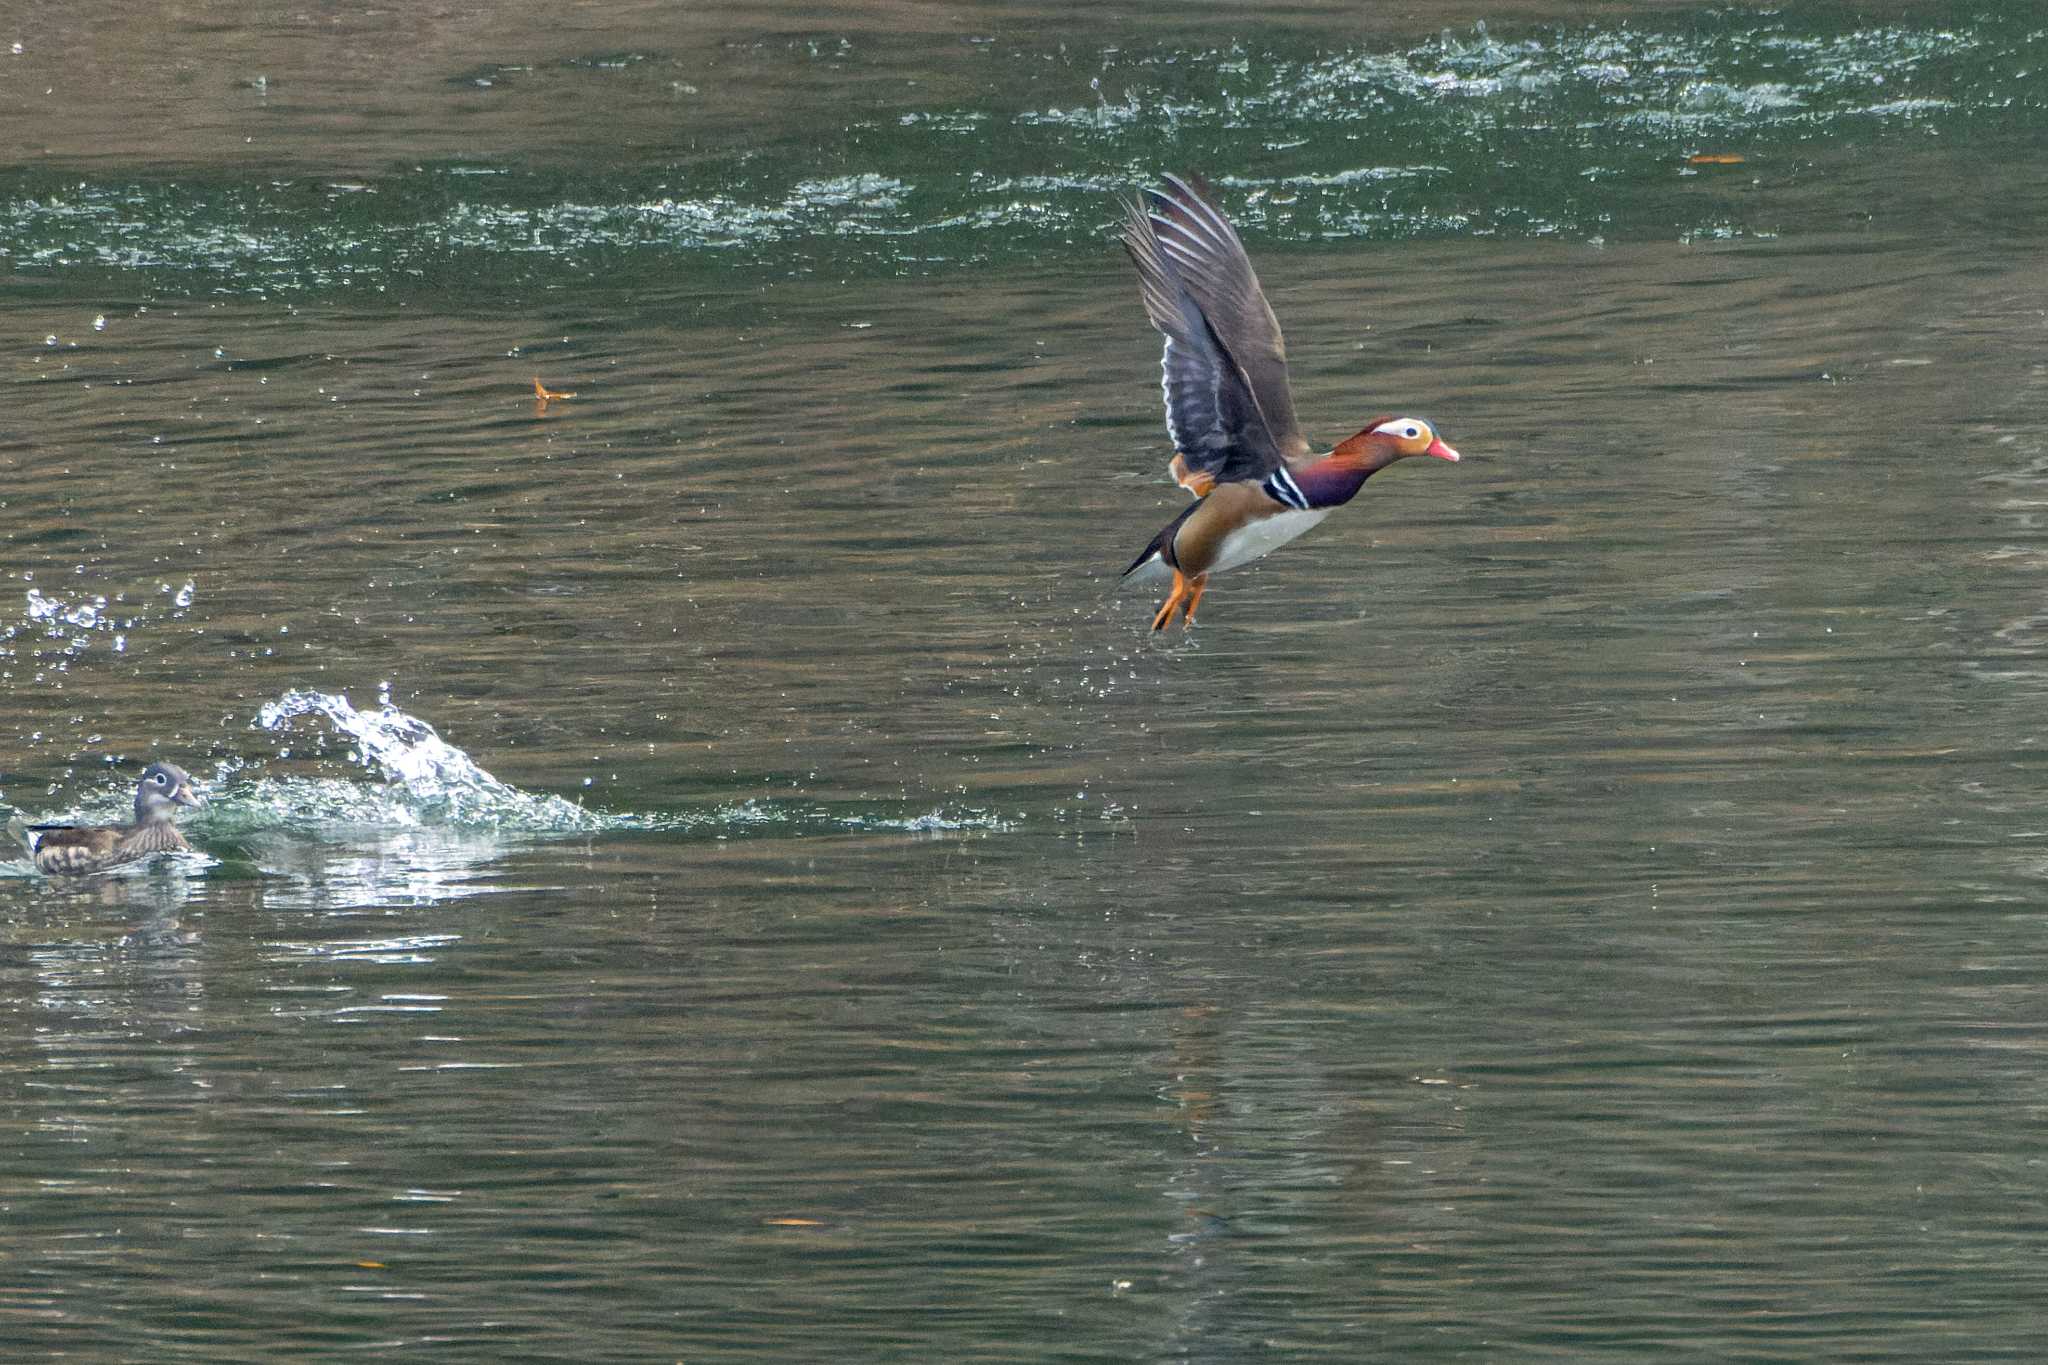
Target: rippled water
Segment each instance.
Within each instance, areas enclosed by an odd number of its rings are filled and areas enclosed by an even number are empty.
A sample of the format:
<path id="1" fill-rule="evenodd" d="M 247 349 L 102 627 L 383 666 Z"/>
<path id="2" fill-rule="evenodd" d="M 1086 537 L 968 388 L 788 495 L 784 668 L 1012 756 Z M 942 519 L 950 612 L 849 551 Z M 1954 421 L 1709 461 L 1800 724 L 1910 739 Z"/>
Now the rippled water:
<path id="1" fill-rule="evenodd" d="M 1506 5 L 1360 19 L 1346 6 L 1133 15 L 1092 6 L 334 10 L 62 8 L 0 21 L 0 800 L 37 818 L 117 817 L 147 756 L 184 762 L 210 797 L 185 825 L 199 853 L 72 885 L 0 863 L 6 1256 L 0 1338 L 20 1358 L 251 1360 L 340 1353 L 485 1359 L 2030 1358 L 2039 1332 L 2042 814 L 2033 778 L 2044 687 L 2048 365 L 2041 184 L 2048 26 L 2025 9 Z M 1434 417 L 1465 462 L 1390 471 L 1309 540 L 1216 584 L 1188 637 L 1147 638 L 1152 603 L 1112 578 L 1172 510 L 1150 335 L 1110 232 L 1118 192 L 1178 166 L 1216 179 L 1287 326 L 1305 425 L 1326 440 L 1389 408 Z"/>
<path id="2" fill-rule="evenodd" d="M 361 87 L 282 48 L 225 64 L 211 53 L 204 89 L 177 93 L 142 126 L 106 127 L 130 102 L 119 98 L 65 130 L 20 94 L 0 128 L 16 146 L 58 146 L 0 178 L 0 229 L 16 270 L 203 291 L 296 298 L 341 292 L 470 294 L 585 284 L 629 271 L 759 281 L 811 275 L 936 275 L 1094 253 L 1115 192 L 1171 163 L 1209 167 L 1239 195 L 1238 216 L 1270 243 L 1427 238 L 1716 239 L 1956 214 L 1988 228 L 2024 231 L 2048 205 L 2032 177 L 1958 204 L 1943 181 L 1915 173 L 1959 138 L 1988 162 L 2037 151 L 2048 122 L 2040 75 L 2048 43 L 2038 12 L 1902 6 L 1887 20 L 1853 25 L 1801 13 L 1663 7 L 1490 31 L 1483 18 L 1424 37 L 1361 31 L 1344 18 L 1223 33 L 1189 18 L 1193 34 L 1080 13 L 1070 40 L 1054 43 L 1001 8 L 963 10 L 965 27 L 928 34 L 851 5 L 816 30 L 777 12 L 697 20 L 645 15 L 647 43 L 598 52 L 545 28 L 524 57 L 452 68 L 399 53 L 400 76 L 360 111 Z M 13 60 L 22 77 L 69 65 L 36 45 Z M 335 42 L 374 47 L 392 37 L 361 17 Z M 1743 157 L 1741 172 L 1687 166 L 1694 155 Z M 148 173 L 106 149 L 136 142 Z"/>

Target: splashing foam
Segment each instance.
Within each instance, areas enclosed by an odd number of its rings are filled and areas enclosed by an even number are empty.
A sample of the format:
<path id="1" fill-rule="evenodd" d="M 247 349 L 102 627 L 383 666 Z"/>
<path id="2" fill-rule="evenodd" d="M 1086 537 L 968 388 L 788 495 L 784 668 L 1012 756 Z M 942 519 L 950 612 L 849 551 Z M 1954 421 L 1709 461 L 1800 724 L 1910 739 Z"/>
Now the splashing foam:
<path id="1" fill-rule="evenodd" d="M 273 785 L 294 804 L 312 806 L 317 817 L 515 828 L 526 831 L 571 833 L 602 830 L 617 823 L 557 796 L 528 794 L 495 778 L 459 748 L 444 741 L 430 724 L 388 704 L 360 712 L 343 695 L 293 690 L 260 708 L 255 727 L 280 732 L 301 716 L 317 715 L 356 745 L 355 760 L 382 773 L 388 785 L 385 796 L 369 809 L 346 783 L 341 791 L 328 790 L 329 784 L 285 781 Z"/>
<path id="2" fill-rule="evenodd" d="M 385 786 L 373 789 L 348 781 L 314 778 L 266 778 L 238 789 L 226 808 L 257 815 L 260 825 L 331 826 L 449 826 L 538 835 L 636 831 L 731 830 L 760 826 L 813 826 L 920 834 L 1004 830 L 1011 826 L 988 812 L 940 808 L 921 813 L 846 812 L 749 800 L 718 809 L 678 813 L 614 812 L 590 809 L 556 796 L 527 793 L 497 779 L 459 748 L 442 739 L 432 725 L 384 701 L 372 710 L 357 710 L 344 695 L 296 689 L 261 707 L 253 727 L 280 733 L 301 717 L 316 716 L 355 745 L 355 761 L 382 774 Z M 217 811 L 216 820 L 233 816 Z"/>

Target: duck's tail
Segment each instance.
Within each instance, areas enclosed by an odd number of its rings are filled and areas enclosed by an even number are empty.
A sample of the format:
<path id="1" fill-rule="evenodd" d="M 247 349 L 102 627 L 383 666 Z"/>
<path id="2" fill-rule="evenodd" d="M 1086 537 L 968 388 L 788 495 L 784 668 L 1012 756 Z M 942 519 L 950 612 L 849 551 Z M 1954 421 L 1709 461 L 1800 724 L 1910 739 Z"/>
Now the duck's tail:
<path id="1" fill-rule="evenodd" d="M 1159 531 L 1120 576 L 1119 585 L 1143 585 L 1165 578 L 1177 569 L 1172 552 L 1174 539 L 1181 526 L 1202 504 L 1199 498 L 1188 505 Z"/>

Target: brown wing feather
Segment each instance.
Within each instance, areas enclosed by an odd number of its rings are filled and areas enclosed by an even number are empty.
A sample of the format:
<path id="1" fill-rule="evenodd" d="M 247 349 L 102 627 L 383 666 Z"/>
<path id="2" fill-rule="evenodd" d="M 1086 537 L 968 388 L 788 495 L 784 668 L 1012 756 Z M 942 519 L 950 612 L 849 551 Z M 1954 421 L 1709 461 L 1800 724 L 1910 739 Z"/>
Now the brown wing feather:
<path id="1" fill-rule="evenodd" d="M 36 839 L 33 857 L 37 868 L 46 873 L 78 873 L 92 871 L 107 865 L 119 844 L 122 831 L 109 828 L 64 827 L 41 832 Z"/>
<path id="2" fill-rule="evenodd" d="M 84 874 L 120 866 L 159 852 L 188 850 L 190 846 L 177 829 L 167 822 L 154 822 L 129 828 L 89 827 L 61 827 L 39 832 L 32 855 L 37 869 L 50 874 Z"/>

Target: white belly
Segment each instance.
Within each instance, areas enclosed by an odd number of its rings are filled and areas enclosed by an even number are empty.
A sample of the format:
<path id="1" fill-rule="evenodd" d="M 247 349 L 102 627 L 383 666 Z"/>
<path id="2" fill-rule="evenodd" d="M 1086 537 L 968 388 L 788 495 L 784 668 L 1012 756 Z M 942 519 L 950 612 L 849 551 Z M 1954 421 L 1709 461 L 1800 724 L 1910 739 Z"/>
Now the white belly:
<path id="1" fill-rule="evenodd" d="M 1229 534 L 1221 543 L 1219 555 L 1209 572 L 1221 572 L 1255 560 L 1303 535 L 1327 517 L 1330 509 L 1288 510 L 1250 523 Z"/>

